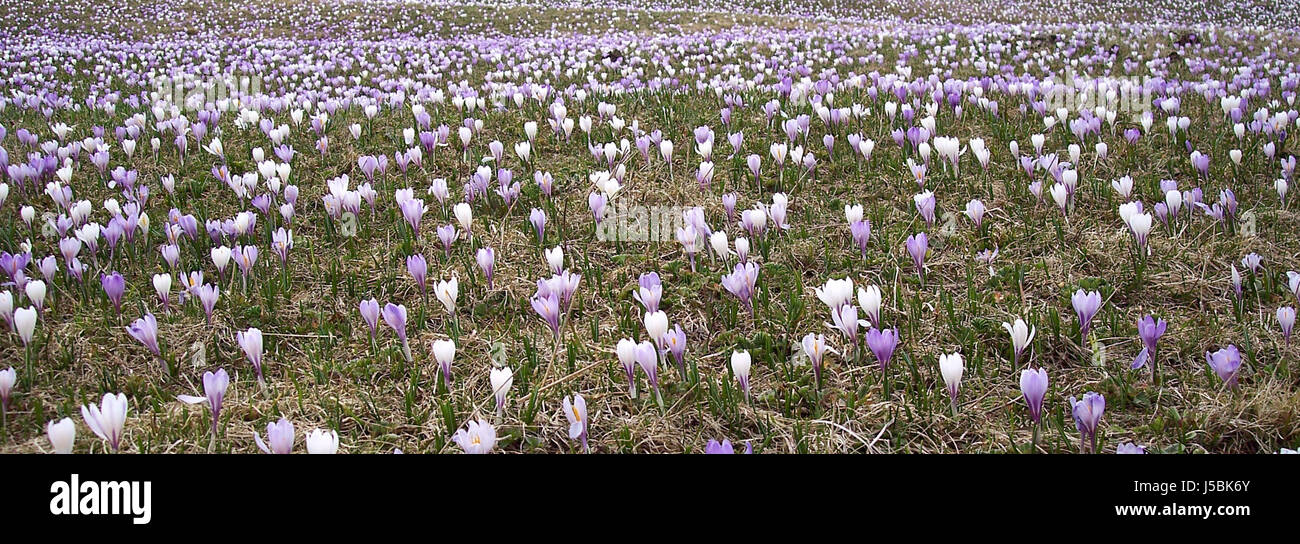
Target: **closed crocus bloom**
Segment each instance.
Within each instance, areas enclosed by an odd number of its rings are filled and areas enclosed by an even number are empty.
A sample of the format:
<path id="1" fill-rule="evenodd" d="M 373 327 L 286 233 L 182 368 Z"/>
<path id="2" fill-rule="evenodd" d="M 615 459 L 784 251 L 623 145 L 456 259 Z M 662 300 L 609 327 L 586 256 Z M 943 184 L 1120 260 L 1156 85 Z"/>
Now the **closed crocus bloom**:
<path id="1" fill-rule="evenodd" d="M 458 279 L 454 276 L 448 281 L 440 281 L 436 288 L 436 293 L 437 299 L 441 302 L 448 313 L 454 315 L 456 311 L 456 307 L 458 296 Z"/>
<path id="2" fill-rule="evenodd" d="M 1014 351 L 1014 362 L 1018 365 L 1020 359 L 1023 353 L 1029 346 L 1036 332 L 1036 327 L 1032 328 L 1025 323 L 1022 319 L 1017 318 L 1014 324 L 1003 322 L 1003 327 L 1011 337 Z"/>
<path id="3" fill-rule="evenodd" d="M 490 382 L 496 404 L 496 412 L 498 416 L 503 415 L 506 397 L 513 383 L 513 372 L 511 368 L 507 367 L 501 368 L 494 368 L 490 370 Z"/>
<path id="4" fill-rule="evenodd" d="M 12 292 L 6 290 L 0 292 L 0 316 L 8 325 L 10 330 L 14 330 L 14 301 Z"/>
<path id="5" fill-rule="evenodd" d="M 1145 450 L 1144 447 L 1128 442 L 1120 444 L 1117 448 L 1115 454 L 1145 454 Z"/>
<path id="6" fill-rule="evenodd" d="M 732 353 L 730 366 L 745 396 L 747 403 L 750 398 L 750 374 L 752 362 L 751 356 L 747 350 L 739 350 Z"/>
<path id="7" fill-rule="evenodd" d="M 0 370 L 0 410 L 7 410 L 12 390 L 17 380 L 17 372 L 11 367 L 4 370 Z"/>
<path id="8" fill-rule="evenodd" d="M 588 418 L 587 404 L 584 397 L 580 394 L 575 394 L 571 402 L 570 397 L 566 396 L 563 401 L 563 409 L 570 425 L 568 433 L 571 440 L 580 440 L 585 453 L 590 451 L 588 443 L 588 431 L 589 427 Z"/>
<path id="9" fill-rule="evenodd" d="M 307 436 L 305 442 L 308 454 L 336 454 L 338 449 L 339 439 L 337 432 L 333 430 L 327 430 L 315 429 Z"/>
<path id="10" fill-rule="evenodd" d="M 494 427 L 488 423 L 480 419 L 468 421 L 466 427 L 457 431 L 452 438 L 467 454 L 488 454 L 494 449 L 496 441 L 496 432 Z"/>
<path id="11" fill-rule="evenodd" d="M 1020 384 L 1022 394 L 1030 413 L 1032 421 L 1036 424 L 1041 421 L 1043 403 L 1048 387 L 1048 376 L 1045 369 L 1027 368 L 1021 371 Z"/>
<path id="12" fill-rule="evenodd" d="M 463 230 L 467 233 L 472 233 L 472 224 L 473 216 L 472 209 L 468 203 L 462 202 L 455 205 L 453 209 L 454 215 L 462 230 Z"/>
<path id="13" fill-rule="evenodd" d="M 627 374 L 628 394 L 636 398 L 636 376 L 633 374 L 636 369 L 637 359 L 637 343 L 627 337 L 618 341 L 618 344 L 614 353 L 618 355 L 618 361 L 623 367 L 623 371 Z"/>
<path id="14" fill-rule="evenodd" d="M 119 451 L 124 430 L 124 426 L 128 410 L 128 404 L 126 396 L 122 393 L 115 394 L 105 394 L 100 405 L 89 404 L 81 406 L 81 412 L 86 423 L 93 433 L 109 444 L 114 451 Z"/>
<path id="15" fill-rule="evenodd" d="M 974 225 L 975 229 L 979 230 L 981 228 L 984 215 L 986 211 L 985 205 L 979 199 L 973 199 L 967 203 L 965 213 Z"/>
<path id="16" fill-rule="evenodd" d="M 713 231 L 709 238 L 711 248 L 717 256 L 725 260 L 732 252 L 729 246 L 727 234 L 723 230 Z"/>
<path id="17" fill-rule="evenodd" d="M 456 351 L 456 346 L 454 342 L 450 340 L 437 340 L 432 343 L 431 349 L 435 360 L 439 365 L 440 369 L 443 374 L 445 383 L 449 390 L 451 383 L 451 367 L 455 357 Z"/>
<path id="18" fill-rule="evenodd" d="M 564 254 L 562 249 L 559 245 L 553 248 L 544 250 L 544 256 L 547 262 L 548 267 L 553 274 L 560 274 L 563 268 Z"/>
<path id="19" fill-rule="evenodd" d="M 650 338 L 655 341 L 656 345 L 660 344 L 664 335 L 668 330 L 669 326 L 669 322 L 665 313 L 660 310 L 655 312 L 647 312 L 644 317 L 644 325 Z"/>
<path id="20" fill-rule="evenodd" d="M 959 390 L 963 372 L 964 372 L 964 362 L 960 352 L 955 352 L 951 354 L 941 354 L 939 357 L 939 365 L 942 377 L 952 400 L 954 411 L 956 408 L 956 400 Z"/>
<path id="21" fill-rule="evenodd" d="M 50 442 L 55 454 L 71 454 L 74 446 L 76 433 L 76 426 L 72 419 L 66 417 L 56 422 L 52 420 L 48 422 L 46 427 L 47 437 Z"/>
<path id="22" fill-rule="evenodd" d="M 411 359 L 409 352 L 409 346 L 407 342 L 407 333 L 406 329 L 407 319 L 407 311 L 404 305 L 399 305 L 388 302 L 382 310 L 382 316 L 386 324 L 393 329 L 403 347 L 404 355 L 409 362 Z"/>
<path id="23" fill-rule="evenodd" d="M 126 328 L 129 334 L 143 345 L 155 356 L 161 358 L 161 351 L 158 338 L 158 327 L 156 318 L 150 313 L 135 321 L 131 325 Z"/>
<path id="24" fill-rule="evenodd" d="M 825 287 L 815 289 L 817 296 L 827 307 L 833 311 L 846 304 L 851 303 L 853 296 L 853 283 L 851 278 L 845 278 L 841 280 L 831 279 L 827 280 Z"/>
<path id="25" fill-rule="evenodd" d="M 1073 396 L 1068 400 L 1077 429 L 1081 435 L 1081 450 L 1087 441 L 1091 441 L 1092 451 L 1096 450 L 1096 432 L 1105 409 L 1105 400 L 1102 395 L 1094 392 L 1086 392 L 1081 400 L 1076 400 Z"/>
<path id="26" fill-rule="evenodd" d="M 834 352 L 826 344 L 824 335 L 810 333 L 804 336 L 801 343 L 803 352 L 809 359 L 813 367 L 816 382 L 820 387 L 821 379 L 821 374 L 824 358 L 827 352 Z"/>
<path id="27" fill-rule="evenodd" d="M 25 293 L 37 310 L 43 310 L 48 287 L 44 281 L 38 279 L 29 281 L 24 288 Z"/>
<path id="28" fill-rule="evenodd" d="M 212 419 L 211 431 L 214 438 L 216 437 L 219 417 L 229 383 L 229 377 L 225 369 L 218 369 L 215 373 L 210 371 L 203 374 L 204 397 L 185 395 L 178 395 L 178 400 L 190 404 L 207 402 L 211 413 Z"/>
<path id="29" fill-rule="evenodd" d="M 1072 305 L 1079 319 L 1081 337 L 1086 342 L 1091 322 L 1093 318 L 1099 310 L 1103 300 L 1097 291 L 1086 292 L 1080 288 L 1072 295 L 1071 299 Z"/>
<path id="30" fill-rule="evenodd" d="M 210 252 L 212 261 L 220 274 L 222 274 L 232 258 L 232 252 L 231 248 L 224 246 L 220 246 L 211 249 Z"/>
<path id="31" fill-rule="evenodd" d="M 1277 319 L 1284 337 L 1286 344 L 1289 345 L 1289 341 L 1294 327 L 1296 316 L 1296 312 L 1294 308 L 1290 307 L 1280 307 L 1277 311 Z"/>
<path id="32" fill-rule="evenodd" d="M 172 282 L 172 278 L 171 274 L 165 273 L 163 274 L 157 274 L 153 276 L 153 285 L 160 301 L 165 307 L 169 306 L 169 298 Z"/>
<path id="33" fill-rule="evenodd" d="M 867 318 L 870 326 L 880 326 L 881 316 L 882 295 L 880 289 L 876 286 L 872 285 L 865 288 L 858 287 L 857 296 L 859 305 Z"/>
<path id="34" fill-rule="evenodd" d="M 292 422 L 282 416 L 278 421 L 267 425 L 267 438 L 265 443 L 260 435 L 255 431 L 255 443 L 264 453 L 273 454 L 291 454 L 293 449 L 295 432 Z"/>

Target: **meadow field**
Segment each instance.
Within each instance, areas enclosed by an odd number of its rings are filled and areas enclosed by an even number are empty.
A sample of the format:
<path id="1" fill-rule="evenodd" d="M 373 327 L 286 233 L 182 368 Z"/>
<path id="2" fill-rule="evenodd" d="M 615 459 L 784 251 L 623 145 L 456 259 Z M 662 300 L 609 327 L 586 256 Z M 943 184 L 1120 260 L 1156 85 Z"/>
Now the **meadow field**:
<path id="1" fill-rule="evenodd" d="M 1291 336 L 1300 290 L 1300 209 L 1294 201 L 1300 3 L 1262 0 L 1200 1 L 650 0 L 464 2 L 368 0 L 0 2 L 0 218 L 0 453 L 80 453 L 1293 453 L 1300 444 L 1300 348 Z"/>

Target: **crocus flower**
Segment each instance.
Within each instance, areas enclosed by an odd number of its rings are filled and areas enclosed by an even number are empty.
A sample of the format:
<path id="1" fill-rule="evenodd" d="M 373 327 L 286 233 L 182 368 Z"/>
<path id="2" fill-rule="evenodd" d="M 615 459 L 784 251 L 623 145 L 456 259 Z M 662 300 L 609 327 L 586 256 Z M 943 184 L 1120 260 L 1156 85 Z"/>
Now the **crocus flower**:
<path id="1" fill-rule="evenodd" d="M 0 412 L 7 412 L 9 402 L 13 387 L 16 383 L 17 375 L 14 369 L 11 367 L 5 370 L 0 370 Z"/>
<path id="2" fill-rule="evenodd" d="M 372 299 L 360 301 L 359 309 L 361 316 L 369 328 L 372 342 L 376 336 L 378 323 L 381 311 L 377 299 L 371 298 Z"/>
<path id="3" fill-rule="evenodd" d="M 71 418 L 66 417 L 57 422 L 52 420 L 48 422 L 46 427 L 47 437 L 50 442 L 55 454 L 71 454 L 75 442 L 76 430 L 75 424 Z"/>
<path id="4" fill-rule="evenodd" d="M 875 326 L 879 325 L 881 321 L 881 315 L 882 295 L 880 289 L 876 286 L 872 285 L 864 288 L 859 286 L 857 293 L 858 302 L 870 325 Z"/>
<path id="5" fill-rule="evenodd" d="M 457 277 L 453 276 L 450 280 L 440 281 L 436 287 L 436 297 L 443 305 L 449 315 L 455 315 L 459 290 Z"/>
<path id="6" fill-rule="evenodd" d="M 958 351 L 951 354 L 941 354 L 939 357 L 939 365 L 942 377 L 952 400 L 954 412 L 956 409 L 956 401 L 964 369 L 964 364 L 962 356 Z"/>
<path id="7" fill-rule="evenodd" d="M 850 223 L 850 230 L 854 243 L 860 251 L 862 258 L 866 258 L 870 240 L 871 232 L 871 222 L 868 220 L 858 220 Z"/>
<path id="8" fill-rule="evenodd" d="M 869 348 L 877 358 L 879 365 L 882 371 L 886 371 L 896 348 L 898 343 L 898 329 L 888 329 L 882 330 L 878 329 L 873 326 L 866 334 L 866 342 Z"/>
<path id="9" fill-rule="evenodd" d="M 616 346 L 616 354 L 619 361 L 624 370 L 629 382 L 629 395 L 634 398 L 636 397 L 636 384 L 634 372 L 637 363 L 636 358 L 636 352 L 637 344 L 631 339 L 624 338 L 619 341 Z"/>
<path id="10" fill-rule="evenodd" d="M 545 240 L 545 230 L 547 219 L 545 212 L 537 208 L 532 208 L 530 213 L 529 220 L 535 230 L 539 244 Z"/>
<path id="11" fill-rule="evenodd" d="M 393 329 L 399 340 L 401 342 L 403 354 L 407 362 L 412 362 L 408 341 L 406 328 L 407 322 L 407 311 L 404 305 L 399 305 L 391 303 L 387 303 L 382 311 L 382 315 L 385 322 L 389 327 Z"/>
<path id="12" fill-rule="evenodd" d="M 153 314 L 149 313 L 133 322 L 130 326 L 126 327 L 129 334 L 143 345 L 155 356 L 160 358 L 162 357 L 158 339 L 158 326 L 157 321 Z"/>
<path id="13" fill-rule="evenodd" d="M 1080 288 L 1072 295 L 1071 300 L 1074 309 L 1079 319 L 1081 337 L 1086 343 L 1091 321 L 1098 311 L 1102 303 L 1102 299 L 1100 295 L 1097 291 L 1086 292 Z"/>
<path id="14" fill-rule="evenodd" d="M 531 305 L 535 312 L 539 315 L 552 331 L 554 338 L 558 341 L 560 334 L 560 299 L 558 295 L 554 293 L 541 294 L 535 295 L 530 299 Z"/>
<path id="15" fill-rule="evenodd" d="M 478 266 L 484 274 L 487 281 L 489 290 L 493 288 L 493 274 L 495 262 L 495 252 L 493 248 L 489 247 L 478 248 L 476 255 L 476 262 Z"/>
<path id="16" fill-rule="evenodd" d="M 922 283 L 924 283 L 924 262 L 928 247 L 928 237 L 926 233 L 922 232 L 916 235 L 908 237 L 906 241 L 906 248 L 908 252 L 912 257 L 919 277 Z"/>
<path id="17" fill-rule="evenodd" d="M 225 369 L 219 369 L 214 373 L 210 371 L 203 373 L 204 396 L 179 395 L 177 399 L 190 405 L 204 402 L 208 403 L 212 418 L 211 430 L 214 439 L 217 435 L 219 417 L 225 394 L 229 384 L 229 377 Z"/>
<path id="18" fill-rule="evenodd" d="M 408 256 L 406 260 L 407 270 L 421 290 L 422 294 L 427 295 L 427 278 L 428 270 L 427 261 L 421 253 L 416 255 Z"/>
<path id="19" fill-rule="evenodd" d="M 1167 328 L 1167 322 L 1162 319 L 1157 320 L 1149 315 L 1141 319 L 1137 324 L 1139 336 L 1144 345 L 1143 349 L 1134 360 L 1131 366 L 1132 369 L 1137 369 L 1142 367 L 1149 360 L 1153 360 L 1153 370 L 1155 365 L 1154 360 L 1158 341 L 1165 332 Z"/>
<path id="20" fill-rule="evenodd" d="M 198 296 L 206 316 L 207 324 L 211 326 L 213 312 L 220 295 L 220 291 L 217 286 L 209 284 L 202 284 L 198 289 Z"/>
<path id="21" fill-rule="evenodd" d="M 1145 454 L 1145 450 L 1144 447 L 1128 442 L 1120 444 L 1117 448 L 1115 454 Z"/>
<path id="22" fill-rule="evenodd" d="M 651 313 L 658 311 L 658 306 L 662 297 L 662 286 L 658 274 L 654 272 L 650 272 L 641 275 L 638 280 L 638 287 L 637 291 L 633 293 L 633 297 L 645 308 L 646 312 Z"/>
<path id="23" fill-rule="evenodd" d="M 1234 345 L 1230 345 L 1213 352 L 1206 351 L 1206 357 L 1207 363 L 1216 374 L 1233 389 L 1237 389 L 1238 379 L 1238 374 L 1242 361 L 1238 348 Z"/>
<path id="24" fill-rule="evenodd" d="M 675 324 L 674 329 L 667 331 L 662 335 L 660 343 L 665 351 L 672 355 L 678 367 L 680 374 L 684 380 L 687 375 L 684 359 L 687 338 L 680 324 Z"/>
<path id="25" fill-rule="evenodd" d="M 513 383 L 513 372 L 510 367 L 503 367 L 490 369 L 490 382 L 496 403 L 496 412 L 499 416 L 503 415 L 506 397 Z"/>
<path id="26" fill-rule="evenodd" d="M 1277 320 L 1279 324 L 1286 343 L 1288 345 L 1294 327 L 1296 316 L 1296 312 L 1294 308 L 1287 306 L 1277 308 Z"/>
<path id="27" fill-rule="evenodd" d="M 635 346 L 634 357 L 637 363 L 647 375 L 648 380 L 655 392 L 657 401 L 660 397 L 658 377 L 657 373 L 658 359 L 657 351 L 654 345 L 648 341 L 643 341 Z"/>
<path id="28" fill-rule="evenodd" d="M 105 294 L 113 305 L 115 313 L 121 313 L 121 306 L 122 298 L 125 292 L 125 279 L 120 273 L 114 271 L 106 275 L 101 275 L 101 285 Z"/>
<path id="29" fill-rule="evenodd" d="M 306 438 L 305 443 L 308 454 L 336 454 L 338 449 L 339 439 L 337 432 L 333 430 L 328 430 L 314 429 Z"/>
<path id="30" fill-rule="evenodd" d="M 86 424 L 92 431 L 96 435 L 109 444 L 115 452 L 120 450 L 128 408 L 127 398 L 124 393 L 112 394 L 106 393 L 98 406 L 93 404 L 83 405 L 81 411 Z"/>
<path id="31" fill-rule="evenodd" d="M 740 301 L 744 308 L 753 316 L 754 312 L 751 299 L 755 292 L 759 268 L 756 263 L 737 263 L 732 273 L 722 276 L 721 281 L 723 287 Z"/>
<path id="32" fill-rule="evenodd" d="M 563 408 L 570 425 L 568 434 L 571 440 L 580 440 L 584 451 L 589 453 L 588 436 L 589 426 L 587 404 L 582 394 L 575 394 L 571 401 L 569 395 L 563 399 Z"/>
<path id="33" fill-rule="evenodd" d="M 734 375 L 744 393 L 747 403 L 750 398 L 750 375 L 752 360 L 750 355 L 747 350 L 739 350 L 732 353 L 730 365 Z"/>
<path id="34" fill-rule="evenodd" d="M 1022 319 L 1016 318 L 1014 325 L 1005 321 L 1002 324 L 1004 328 L 1008 332 L 1012 339 L 1014 355 L 1014 361 L 1017 366 L 1023 353 L 1029 346 L 1036 332 L 1036 327 L 1030 328 Z"/>
<path id="35" fill-rule="evenodd" d="M 1048 376 L 1046 370 L 1042 368 L 1035 369 L 1027 368 L 1021 371 L 1020 384 L 1022 394 L 1030 413 L 1032 421 L 1036 424 L 1040 423 L 1044 400 L 1048 387 Z"/>
<path id="36" fill-rule="evenodd" d="M 436 340 L 431 345 L 431 351 L 442 372 L 446 386 L 450 391 L 451 383 L 451 368 L 456 352 L 456 344 L 450 340 Z"/>
<path id="37" fill-rule="evenodd" d="M 804 336 L 801 343 L 803 352 L 808 357 L 813 368 L 816 383 L 820 386 L 821 382 L 821 375 L 825 353 L 834 351 L 826 345 L 825 339 L 824 335 L 810 333 Z"/>
<path id="38" fill-rule="evenodd" d="M 259 382 L 263 382 L 262 364 L 263 356 L 263 335 L 260 329 L 254 327 L 244 331 L 239 331 L 236 336 L 237 342 L 245 354 L 247 359 L 253 366 L 258 377 Z"/>
<path id="39" fill-rule="evenodd" d="M 730 441 L 725 439 L 720 443 L 714 439 L 710 439 L 706 446 L 705 454 L 734 454 L 734 448 Z"/>
<path id="40" fill-rule="evenodd" d="M 267 424 L 267 443 L 262 438 L 255 430 L 255 441 L 257 445 L 264 453 L 273 454 L 292 454 L 295 436 L 294 424 L 282 416 L 277 422 Z"/>
<path id="41" fill-rule="evenodd" d="M 1102 395 L 1094 392 L 1086 392 L 1081 400 L 1076 400 L 1074 396 L 1069 399 L 1072 413 L 1076 426 L 1081 435 L 1081 450 L 1086 442 L 1091 442 L 1094 452 L 1096 447 L 1096 431 L 1105 409 L 1105 400 Z"/>
<path id="42" fill-rule="evenodd" d="M 467 422 L 466 428 L 457 430 L 451 439 L 468 454 L 486 454 L 491 452 L 495 446 L 496 440 L 496 429 L 490 424 L 480 419 L 478 420 L 471 420 Z"/>

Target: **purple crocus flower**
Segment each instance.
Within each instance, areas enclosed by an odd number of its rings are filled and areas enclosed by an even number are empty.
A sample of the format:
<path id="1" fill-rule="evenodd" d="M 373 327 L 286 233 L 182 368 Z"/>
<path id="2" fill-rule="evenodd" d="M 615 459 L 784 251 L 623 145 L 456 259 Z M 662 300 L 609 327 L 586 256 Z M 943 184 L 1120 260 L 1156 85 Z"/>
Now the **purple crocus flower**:
<path id="1" fill-rule="evenodd" d="M 725 289 L 739 300 L 744 307 L 750 314 L 752 319 L 754 312 L 751 299 L 755 292 L 759 268 L 756 263 L 738 263 L 732 273 L 722 276 L 721 283 Z"/>
<path id="2" fill-rule="evenodd" d="M 254 368 L 260 383 L 264 382 L 262 367 L 264 348 L 262 331 L 256 327 L 252 327 L 245 331 L 238 331 L 236 337 L 237 342 Z"/>
<path id="3" fill-rule="evenodd" d="M 1026 368 L 1021 372 L 1020 384 L 1023 397 L 1029 410 L 1032 421 L 1036 424 L 1040 423 L 1044 400 L 1048 387 L 1048 376 L 1046 370 L 1041 368 L 1036 369 Z"/>
<path id="4" fill-rule="evenodd" d="M 1079 320 L 1081 337 L 1085 343 L 1087 338 L 1090 327 L 1090 323 L 1101 307 L 1102 301 L 1100 294 L 1096 291 L 1086 292 L 1082 289 L 1078 289 L 1071 297 L 1071 301 Z"/>
<path id="5" fill-rule="evenodd" d="M 267 442 L 263 442 L 261 435 L 255 432 L 255 441 L 257 445 L 264 453 L 273 454 L 291 454 L 294 443 L 294 426 L 288 419 L 281 417 L 278 421 L 267 425 Z"/>
<path id="6" fill-rule="evenodd" d="M 449 256 L 452 245 L 458 237 L 458 233 L 456 228 L 453 224 L 448 224 L 437 228 L 437 234 L 443 246 L 445 256 Z"/>
<path id="7" fill-rule="evenodd" d="M 734 448 L 732 444 L 729 440 L 725 439 L 720 443 L 714 439 L 710 439 L 706 446 L 705 454 L 734 454 Z M 746 442 L 745 454 L 753 454 L 752 443 Z"/>
<path id="8" fill-rule="evenodd" d="M 870 220 L 857 220 L 850 225 L 850 229 L 854 243 L 859 249 L 863 258 L 866 259 L 867 249 L 869 245 L 871 231 L 871 224 Z"/>
<path id="9" fill-rule="evenodd" d="M 1167 329 L 1167 322 L 1162 319 L 1158 320 L 1148 315 L 1138 321 L 1137 326 L 1139 336 L 1145 346 L 1132 363 L 1131 368 L 1136 369 L 1141 368 L 1148 360 L 1152 360 L 1154 370 L 1155 366 L 1154 359 L 1158 341 Z"/>
<path id="10" fill-rule="evenodd" d="M 928 236 L 924 231 L 916 235 L 908 237 L 906 241 L 906 248 L 908 252 L 913 258 L 914 264 L 921 282 L 924 283 L 924 262 L 928 247 Z"/>
<path id="11" fill-rule="evenodd" d="M 1094 392 L 1086 392 L 1081 400 L 1077 400 L 1073 397 L 1069 398 L 1069 402 L 1076 427 L 1081 435 L 1081 450 L 1086 442 L 1091 442 L 1093 452 L 1096 447 L 1096 432 L 1105 409 L 1105 400 L 1102 395 Z"/>
<path id="12" fill-rule="evenodd" d="M 657 273 L 652 271 L 641 275 L 638 280 L 638 290 L 633 293 L 633 297 L 642 304 L 647 313 L 654 313 L 658 311 L 660 302 L 662 295 L 662 286 L 660 278 Z"/>
<path id="13" fill-rule="evenodd" d="M 647 375 L 648 380 L 655 392 L 657 400 L 661 398 L 660 395 L 657 371 L 658 359 L 658 355 L 657 350 L 654 344 L 648 341 L 643 341 L 636 345 L 634 353 L 635 360 Z"/>
<path id="14" fill-rule="evenodd" d="M 410 349 L 407 340 L 407 310 L 405 306 L 391 303 L 386 304 L 382 311 L 382 316 L 386 324 L 393 329 L 402 345 L 403 354 L 407 361 L 411 361 Z"/>
<path id="15" fill-rule="evenodd" d="M 675 324 L 675 328 L 664 334 L 661 343 L 664 347 L 673 357 L 678 367 L 681 376 L 684 381 L 687 375 L 684 359 L 687 338 L 680 324 Z"/>
<path id="16" fill-rule="evenodd" d="M 421 254 L 414 254 L 406 259 L 407 270 L 420 288 L 422 293 L 427 297 L 427 282 L 428 266 L 425 257 Z"/>
<path id="17" fill-rule="evenodd" d="M 1116 450 L 1115 454 L 1146 454 L 1144 447 L 1128 442 L 1126 442 L 1119 445 Z"/>
<path id="18" fill-rule="evenodd" d="M 603 221 L 605 213 L 605 208 L 609 199 L 605 194 L 597 192 L 589 193 L 588 200 L 589 208 L 595 221 L 598 225 Z"/>
<path id="19" fill-rule="evenodd" d="M 555 339 L 558 341 L 560 334 L 560 295 L 553 292 L 549 292 L 544 294 L 540 293 L 533 296 L 530 300 L 531 305 L 534 310 L 546 323 L 551 330 Z"/>
<path id="20" fill-rule="evenodd" d="M 1229 388 L 1236 389 L 1238 384 L 1238 374 L 1242 361 L 1240 353 L 1238 349 L 1234 344 L 1213 352 L 1206 351 L 1206 357 L 1207 363 L 1211 368 L 1222 380 L 1228 384 Z"/>
<path id="21" fill-rule="evenodd" d="M 898 332 L 897 328 L 881 330 L 873 327 L 867 331 L 865 336 L 868 347 L 876 357 L 882 371 L 887 370 L 890 361 L 898 344 Z"/>
<path id="22" fill-rule="evenodd" d="M 1290 339 L 1296 319 L 1296 310 L 1292 307 L 1284 306 L 1278 308 L 1276 314 L 1286 345 L 1289 345 Z"/>
<path id="23" fill-rule="evenodd" d="M 537 208 L 532 208 L 530 213 L 529 220 L 535 230 L 539 244 L 545 241 L 545 230 L 547 219 L 545 212 Z"/>
<path id="24" fill-rule="evenodd" d="M 143 345 L 155 356 L 160 358 L 162 357 L 158 340 L 158 325 L 155 317 L 151 312 L 133 322 L 130 326 L 126 327 L 129 334 Z"/>
<path id="25" fill-rule="evenodd" d="M 219 297 L 220 291 L 217 286 L 209 284 L 202 284 L 197 290 L 199 299 L 205 313 L 207 324 L 211 326 L 213 312 Z"/>
<path id="26" fill-rule="evenodd" d="M 217 435 L 219 416 L 229 383 L 229 376 L 224 369 L 219 368 L 215 373 L 210 371 L 203 373 L 204 396 L 200 397 L 180 394 L 177 398 L 183 402 L 193 404 L 204 402 L 208 403 L 212 419 L 211 430 L 214 440 Z"/>
<path id="27" fill-rule="evenodd" d="M 125 282 L 124 278 L 120 273 L 113 271 L 106 275 L 101 275 L 101 285 L 106 295 L 113 305 L 115 313 L 121 313 L 121 304 L 125 289 Z"/>
<path id="28" fill-rule="evenodd" d="M 495 252 L 493 248 L 489 247 L 482 247 L 477 250 L 476 255 L 476 263 L 485 275 L 488 285 L 490 291 L 493 287 L 493 276 L 495 261 Z"/>
<path id="29" fill-rule="evenodd" d="M 377 328 L 380 317 L 381 309 L 376 299 L 372 298 L 370 299 L 361 301 L 359 307 L 360 314 L 365 322 L 369 327 L 372 341 L 377 333 Z"/>

